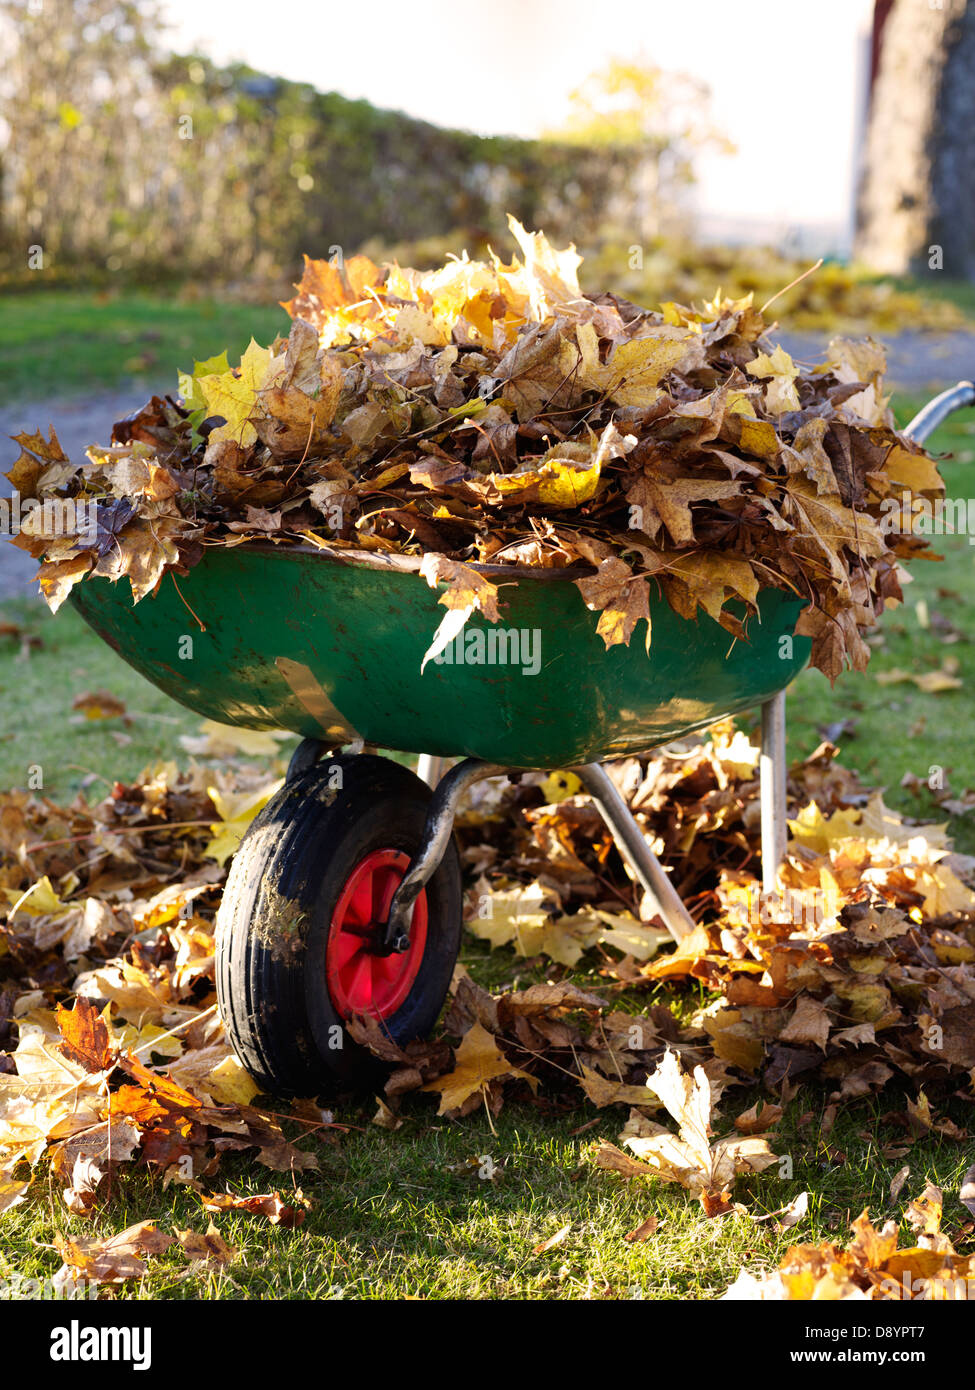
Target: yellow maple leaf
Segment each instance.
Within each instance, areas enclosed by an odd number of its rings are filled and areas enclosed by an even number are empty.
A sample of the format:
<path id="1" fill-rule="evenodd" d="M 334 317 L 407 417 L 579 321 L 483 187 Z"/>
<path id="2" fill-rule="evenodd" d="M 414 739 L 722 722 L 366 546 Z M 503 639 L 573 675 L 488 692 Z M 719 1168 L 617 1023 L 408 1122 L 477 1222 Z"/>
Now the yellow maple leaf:
<path id="1" fill-rule="evenodd" d="M 478 1092 L 486 1093 L 492 1080 L 509 1077 L 527 1080 L 536 1091 L 538 1082 L 536 1078 L 509 1063 L 498 1048 L 495 1038 L 480 1023 L 475 1023 L 464 1036 L 455 1056 L 455 1066 L 452 1072 L 423 1086 L 421 1090 L 441 1092 L 441 1099 L 438 1114 L 443 1115 L 460 1107 L 469 1097 Z"/>
<path id="2" fill-rule="evenodd" d="M 212 1095 L 217 1104 L 229 1104 L 249 1105 L 260 1089 L 234 1054 L 230 1054 L 210 1072 Z"/>
<path id="3" fill-rule="evenodd" d="M 580 1087 L 598 1109 L 614 1104 L 651 1108 L 660 1108 L 654 1097 L 647 1089 L 645 1085 L 632 1085 L 616 1080 L 607 1079 L 583 1063 L 581 1069 Z"/>
<path id="4" fill-rule="evenodd" d="M 222 820 L 210 826 L 213 837 L 204 850 L 205 857 L 212 858 L 222 865 L 235 853 L 245 832 L 258 814 L 283 785 L 283 779 L 276 779 L 255 791 L 239 793 L 224 793 L 215 787 L 209 787 L 207 791 Z"/>
<path id="5" fill-rule="evenodd" d="M 601 387 L 614 401 L 624 406 L 640 406 L 650 404 L 659 396 L 658 384 L 667 374 L 676 368 L 698 342 L 694 334 L 678 334 L 672 329 L 660 329 L 656 335 L 629 340 L 618 344 L 602 372 Z"/>
<path id="6" fill-rule="evenodd" d="M 583 787 L 580 780 L 574 773 L 567 771 L 557 771 L 548 775 L 540 784 L 540 788 L 547 804 L 556 804 L 579 793 Z"/>
<path id="7" fill-rule="evenodd" d="M 497 587 L 469 565 L 450 559 L 440 553 L 430 552 L 423 556 L 419 572 L 433 589 L 442 581 L 449 586 L 437 601 L 448 610 L 437 629 L 421 663 L 421 675 L 429 661 L 437 657 L 461 631 L 474 611 L 478 608 L 490 622 L 497 622 L 500 616 L 497 606 Z"/>
<path id="8" fill-rule="evenodd" d="M 489 474 L 487 483 L 499 493 L 502 500 L 518 505 L 528 502 L 537 502 L 556 508 L 570 508 L 591 500 L 597 490 L 601 468 L 599 459 L 590 466 L 580 465 L 570 458 L 554 456 L 541 462 L 537 468 L 524 469 L 514 474 Z"/>
<path id="9" fill-rule="evenodd" d="M 787 822 L 793 840 L 798 844 L 820 853 L 825 853 L 844 839 L 862 837 L 861 812 L 856 810 L 838 810 L 826 819 L 815 803 L 811 802 L 802 809 L 796 819 Z"/>
<path id="10" fill-rule="evenodd" d="M 553 248 L 542 232 L 529 233 L 512 214 L 508 214 L 508 225 L 525 258 L 524 275 L 527 283 L 532 314 L 540 322 L 557 313 L 564 316 L 588 307 L 578 283 L 577 271 L 582 259 L 572 244 L 562 252 Z"/>
<path id="11" fill-rule="evenodd" d="M 217 375 L 210 375 L 200 378 L 199 387 L 205 399 L 208 414 L 222 416 L 226 423 L 211 432 L 210 440 L 230 440 L 245 448 L 253 444 L 258 436 L 251 418 L 257 408 L 257 393 L 273 385 L 275 377 L 284 371 L 284 358 L 273 358 L 269 349 L 260 347 L 253 338 L 241 359 L 239 368 Z"/>
<path id="12" fill-rule="evenodd" d="M 726 590 L 752 604 L 756 602 L 759 584 L 747 559 L 724 552 L 706 551 L 681 557 L 672 567 L 673 573 L 686 583 L 697 601 L 713 619 L 718 620 L 726 597 Z"/>
<path id="13" fill-rule="evenodd" d="M 75 905 L 61 901 L 46 874 L 24 892 L 4 887 L 4 894 L 12 905 L 8 918 L 13 918 L 16 912 L 32 916 L 68 913 Z"/>
<path id="14" fill-rule="evenodd" d="M 750 375 L 769 379 L 766 389 L 766 404 L 769 411 L 776 415 L 799 409 L 798 394 L 794 383 L 800 372 L 787 352 L 779 344 L 771 354 L 759 353 L 745 368 Z"/>
<path id="15" fill-rule="evenodd" d="M 659 1099 L 678 1124 L 678 1136 L 653 1122 L 644 1121 L 638 1134 L 623 1133 L 622 1141 L 651 1172 L 655 1171 L 663 1181 L 676 1182 L 702 1198 L 722 1194 L 740 1174 L 759 1172 L 778 1161 L 763 1136 L 735 1136 L 710 1142 L 712 1099 L 709 1081 L 702 1067 L 695 1067 L 692 1075 L 684 1072 L 677 1054 L 669 1049 L 646 1082 L 647 1089 Z"/>
<path id="16" fill-rule="evenodd" d="M 888 452 L 884 465 L 884 471 L 893 482 L 903 485 L 913 493 L 932 492 L 940 495 L 944 489 L 944 484 L 935 461 L 925 454 L 912 452 L 900 445 L 896 445 Z"/>
<path id="17" fill-rule="evenodd" d="M 184 1053 L 183 1041 L 170 1030 L 154 1023 L 138 1024 L 126 1022 L 121 1029 L 113 1029 L 113 1041 L 124 1051 L 144 1052 L 147 1057 L 155 1054 L 171 1059 L 179 1058 Z"/>
<path id="18" fill-rule="evenodd" d="M 70 558 L 43 562 L 37 571 L 37 578 L 42 594 L 52 613 L 56 613 L 68 596 L 73 586 L 84 579 L 93 567 L 92 553 L 86 552 Z"/>

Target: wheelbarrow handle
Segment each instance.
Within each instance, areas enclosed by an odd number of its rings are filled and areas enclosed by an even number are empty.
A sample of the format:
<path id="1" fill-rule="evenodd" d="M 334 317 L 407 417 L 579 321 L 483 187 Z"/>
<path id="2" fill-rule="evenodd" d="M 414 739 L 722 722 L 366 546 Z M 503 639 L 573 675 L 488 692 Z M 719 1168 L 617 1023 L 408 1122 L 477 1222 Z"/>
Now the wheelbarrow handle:
<path id="1" fill-rule="evenodd" d="M 944 391 L 927 403 L 915 416 L 902 432 L 918 443 L 923 443 L 944 421 L 948 416 L 958 410 L 975 405 L 975 385 L 970 381 L 963 381 Z"/>

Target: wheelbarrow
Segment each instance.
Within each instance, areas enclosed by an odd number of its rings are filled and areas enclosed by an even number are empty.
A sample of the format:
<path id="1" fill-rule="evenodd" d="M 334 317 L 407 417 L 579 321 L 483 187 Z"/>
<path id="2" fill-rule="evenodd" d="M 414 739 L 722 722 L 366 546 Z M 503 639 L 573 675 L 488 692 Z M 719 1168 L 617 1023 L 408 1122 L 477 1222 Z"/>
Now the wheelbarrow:
<path id="1" fill-rule="evenodd" d="M 740 642 L 702 612 L 693 623 L 677 616 L 662 598 L 651 600 L 652 646 L 605 647 L 569 571 L 477 565 L 500 589 L 501 623 L 472 618 L 460 638 L 421 670 L 425 651 L 444 611 L 411 557 L 255 543 L 209 550 L 180 586 L 164 582 L 154 598 L 134 607 L 120 586 L 92 582 L 74 587 L 71 599 L 90 625 L 132 666 L 182 705 L 222 723 L 301 734 L 282 787 L 255 820 L 234 857 L 217 921 L 216 972 L 220 1010 L 237 1056 L 265 1091 L 306 1094 L 371 1085 L 377 1061 L 346 1029 L 353 1016 L 374 1018 L 398 1047 L 430 1033 L 441 1011 L 461 945 L 462 873 L 451 833 L 461 797 L 479 779 L 530 769 L 572 769 L 598 807 L 622 855 L 676 941 L 696 925 L 601 763 L 643 752 L 754 706 L 761 706 L 760 794 L 763 889 L 771 893 L 785 848 L 785 689 L 809 658 L 810 640 L 793 633 L 803 601 L 777 589 L 762 590 Z M 954 409 L 975 403 L 975 387 L 965 382 L 931 402 L 907 429 L 921 441 Z M 366 748 L 419 754 L 426 781 L 402 764 Z M 205 630 L 190 631 L 190 612 Z"/>

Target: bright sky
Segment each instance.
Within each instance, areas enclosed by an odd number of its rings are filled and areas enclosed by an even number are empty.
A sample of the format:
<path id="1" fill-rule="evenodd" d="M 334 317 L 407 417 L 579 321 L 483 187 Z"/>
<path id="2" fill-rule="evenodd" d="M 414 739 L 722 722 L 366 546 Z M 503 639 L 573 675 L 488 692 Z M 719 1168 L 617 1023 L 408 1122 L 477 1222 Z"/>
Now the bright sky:
<path id="1" fill-rule="evenodd" d="M 482 131 L 532 135 L 561 122 L 570 90 L 612 57 L 645 58 L 664 68 L 689 72 L 711 86 L 713 119 L 738 148 L 738 155 L 700 159 L 697 204 L 707 214 L 791 223 L 848 222 L 859 87 L 872 0 L 737 0 L 445 0 L 344 0 L 275 0 L 271 6 L 239 0 L 164 0 L 173 48 L 202 50 L 218 61 L 244 60 L 255 68 L 444 124 Z"/>

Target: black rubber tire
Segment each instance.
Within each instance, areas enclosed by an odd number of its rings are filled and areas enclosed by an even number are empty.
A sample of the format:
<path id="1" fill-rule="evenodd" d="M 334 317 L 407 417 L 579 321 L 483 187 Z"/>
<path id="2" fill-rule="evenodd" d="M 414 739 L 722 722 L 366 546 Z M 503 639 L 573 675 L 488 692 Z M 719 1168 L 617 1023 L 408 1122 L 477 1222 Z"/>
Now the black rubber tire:
<path id="1" fill-rule="evenodd" d="M 233 1048 L 252 1077 L 266 1092 L 305 1095 L 373 1088 L 383 1080 L 384 1066 L 350 1037 L 326 987 L 325 948 L 334 907 L 353 867 L 375 849 L 388 847 L 413 855 L 419 846 L 432 790 L 412 772 L 388 759 L 371 755 L 329 756 L 285 785 L 256 818 L 234 856 L 217 921 L 216 977 L 219 1006 Z M 454 841 L 425 889 L 428 915 L 426 948 L 414 984 L 401 1007 L 382 1023 L 385 1033 L 399 1045 L 429 1035 L 442 1009 L 459 950 L 462 920 L 461 872 Z"/>

